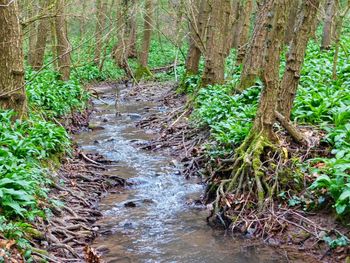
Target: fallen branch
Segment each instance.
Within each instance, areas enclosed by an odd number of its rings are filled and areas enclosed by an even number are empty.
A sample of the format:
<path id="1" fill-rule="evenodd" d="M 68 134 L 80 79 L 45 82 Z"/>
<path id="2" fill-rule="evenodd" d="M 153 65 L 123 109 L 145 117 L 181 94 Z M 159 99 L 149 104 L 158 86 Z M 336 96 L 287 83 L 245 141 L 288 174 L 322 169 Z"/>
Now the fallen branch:
<path id="1" fill-rule="evenodd" d="M 151 69 L 150 71 L 153 73 L 166 72 L 171 70 L 175 68 L 175 66 L 181 66 L 184 64 L 175 65 L 177 64 L 173 63 L 172 64 L 165 66 Z"/>
<path id="2" fill-rule="evenodd" d="M 277 119 L 281 124 L 289 133 L 296 142 L 303 145 L 309 145 L 309 142 L 307 138 L 293 125 L 280 113 L 276 111 L 275 110 L 275 115 Z"/>
<path id="3" fill-rule="evenodd" d="M 88 157 L 82 152 L 80 152 L 81 156 L 87 161 L 95 165 L 102 166 L 102 164 L 95 161 Z"/>

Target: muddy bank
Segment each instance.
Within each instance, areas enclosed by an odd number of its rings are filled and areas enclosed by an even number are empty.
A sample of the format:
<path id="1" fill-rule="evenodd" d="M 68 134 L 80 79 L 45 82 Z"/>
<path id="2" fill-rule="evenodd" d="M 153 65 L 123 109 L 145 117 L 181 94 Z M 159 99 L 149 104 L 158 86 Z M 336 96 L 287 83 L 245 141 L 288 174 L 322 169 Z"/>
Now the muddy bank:
<path id="1" fill-rule="evenodd" d="M 31 254 L 35 262 L 88 262 L 99 262 L 98 256 L 90 246 L 99 228 L 93 224 L 102 216 L 98 208 L 98 202 L 111 188 L 115 189 L 122 188 L 127 184 L 124 179 L 108 174 L 108 170 L 114 167 L 115 163 L 109 161 L 101 155 L 85 153 L 75 145 L 73 139 L 73 152 L 67 157 L 54 157 L 45 164 L 48 168 L 48 178 L 53 181 L 48 186 L 49 190 L 47 203 L 42 201 L 41 208 L 47 212 L 44 218 L 38 217 L 31 223 L 31 227 L 26 230 L 26 237 L 30 242 L 32 246 Z M 75 112 L 59 120 L 55 120 L 57 124 L 62 125 L 73 136 L 84 131 L 88 132 L 92 130 L 89 124 L 90 115 L 93 111 L 93 106 L 81 112 Z M 22 254 L 16 248 L 14 240 L 7 240 L 0 235 L 0 255 L 8 262 L 23 262 Z"/>
<path id="2" fill-rule="evenodd" d="M 243 196 L 233 206 L 229 206 L 224 215 L 214 216 L 210 223 L 215 227 L 225 225 L 229 232 L 249 239 L 253 242 L 262 242 L 285 253 L 286 262 L 296 262 L 300 261 L 313 262 L 344 262 L 350 253 L 349 247 L 330 249 L 323 239 L 326 233 L 335 239 L 340 232 L 345 234 L 349 231 L 337 221 L 332 214 L 325 212 L 306 212 L 296 208 L 290 208 L 287 204 L 275 203 L 264 213 L 244 208 L 247 201 Z M 203 182 L 214 180 L 215 166 L 225 166 L 225 160 L 214 160 L 215 164 L 205 155 L 204 143 L 211 143 L 207 129 L 201 129 L 191 126 L 188 119 L 192 110 L 185 106 L 186 100 L 185 96 L 178 95 L 173 89 L 159 97 L 146 94 L 158 94 L 154 87 L 147 85 L 136 89 L 131 95 L 136 99 L 156 100 L 158 104 L 171 106 L 170 113 L 160 114 L 150 114 L 138 122 L 138 128 L 156 130 L 160 133 L 154 140 L 141 144 L 140 147 L 155 152 L 166 152 L 177 158 L 179 166 L 183 165 L 182 174 L 187 177 L 194 175 L 202 176 Z M 201 202 L 208 204 L 213 201 L 214 197 L 206 196 Z M 240 218 L 239 222 L 233 219 Z"/>
<path id="3" fill-rule="evenodd" d="M 50 191 L 49 198 L 55 201 L 56 205 L 50 207 L 52 215 L 44 220 L 39 220 L 35 223 L 39 231 L 44 234 L 36 237 L 36 241 L 39 249 L 49 251 L 48 255 L 42 257 L 55 262 L 84 262 L 88 254 L 90 242 L 95 238 L 98 227 L 93 226 L 98 218 L 102 216 L 98 209 L 98 202 L 103 195 L 112 187 L 122 187 L 125 183 L 124 179 L 109 176 L 105 173 L 110 165 L 103 157 L 96 155 L 87 155 L 76 148 L 72 157 L 64 160 L 59 170 L 53 176 L 54 182 L 52 191 Z M 34 249 L 34 254 L 40 254 L 41 250 L 35 251 Z"/>

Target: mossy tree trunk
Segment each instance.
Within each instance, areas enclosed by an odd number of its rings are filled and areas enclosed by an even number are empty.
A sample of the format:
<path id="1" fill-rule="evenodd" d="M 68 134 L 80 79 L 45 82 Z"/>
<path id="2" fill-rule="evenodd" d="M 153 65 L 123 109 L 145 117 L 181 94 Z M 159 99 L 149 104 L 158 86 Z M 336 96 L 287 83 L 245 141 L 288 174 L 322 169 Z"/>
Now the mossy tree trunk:
<path id="1" fill-rule="evenodd" d="M 39 70 L 41 69 L 43 65 L 47 40 L 50 28 L 50 23 L 48 18 L 43 18 L 39 21 L 37 29 L 37 37 L 35 47 L 33 64 L 32 66 L 34 70 Z M 52 4 L 53 0 L 41 0 L 40 4 L 41 6 L 41 12 L 43 12 L 48 13 L 48 7 Z"/>
<path id="2" fill-rule="evenodd" d="M 209 6 L 210 10 L 208 21 L 206 40 L 205 61 L 205 67 L 202 79 L 202 85 L 204 86 L 212 84 L 222 84 L 224 80 L 225 61 L 227 54 L 227 49 L 226 49 L 228 37 L 227 38 L 225 27 L 230 23 L 231 19 L 231 1 L 227 0 L 207 0 L 207 5 Z"/>
<path id="3" fill-rule="evenodd" d="M 17 113 L 16 117 L 21 118 L 27 113 L 26 97 L 24 83 L 24 67 L 23 63 L 24 59 L 23 48 L 23 44 L 21 28 L 19 17 L 18 1 L 14 1 L 8 5 L 9 1 L 5 0 L 0 0 L 0 77 L 0 109 L 12 109 Z"/>
<path id="4" fill-rule="evenodd" d="M 293 106 L 293 102 L 296 94 L 300 78 L 300 73 L 304 60 L 306 50 L 309 39 L 313 35 L 316 28 L 317 16 L 317 12 L 320 4 L 320 0 L 303 1 L 294 29 L 293 36 L 290 43 L 290 47 L 286 57 L 286 68 L 281 83 L 281 90 L 279 98 L 279 104 L 278 111 L 283 115 L 286 120 L 290 120 L 291 111 Z"/>
<path id="5" fill-rule="evenodd" d="M 57 48 L 57 55 L 58 59 L 57 62 L 58 70 L 60 74 L 62 80 L 67 81 L 70 77 L 70 72 L 71 60 L 70 56 L 71 50 L 71 45 L 68 39 L 66 24 L 65 13 L 65 0 L 56 0 L 56 10 L 55 25 L 55 29 L 57 45 L 56 50 Z"/>
<path id="6" fill-rule="evenodd" d="M 140 80 L 143 76 L 147 75 L 151 76 L 152 74 L 149 68 L 148 69 L 148 64 L 149 52 L 151 43 L 153 22 L 153 0 L 145 0 L 144 24 L 143 37 L 142 48 L 139 59 L 139 65 L 136 74 L 135 73 L 136 80 Z"/>
<path id="7" fill-rule="evenodd" d="M 270 32 L 269 32 L 265 41 L 265 55 L 262 70 L 260 77 L 263 84 L 263 88 L 257 113 L 252 130 L 252 134 L 259 134 L 266 138 L 269 141 L 274 142 L 276 141 L 276 137 L 273 131 L 273 125 L 275 122 L 275 111 L 277 107 L 279 91 L 279 80 L 280 60 L 280 56 L 283 44 L 283 39 L 286 26 L 286 18 L 290 4 L 293 0 L 279 0 L 274 1 L 272 11 L 273 15 L 272 20 L 269 24 Z M 267 15 L 271 17 L 270 11 Z M 272 18 L 268 18 L 267 21 L 268 21 Z M 269 2 L 270 0 L 265 1 Z"/>
<path id="8" fill-rule="evenodd" d="M 220 207 L 219 203 L 221 199 L 226 197 L 221 195 L 224 191 L 228 194 L 235 196 L 244 193 L 251 193 L 255 196 L 260 208 L 262 208 L 266 199 L 271 197 L 276 187 L 274 183 L 270 184 L 266 178 L 262 169 L 263 163 L 263 159 L 268 151 L 274 151 L 277 147 L 277 138 L 273 130 L 273 126 L 276 120 L 275 113 L 278 101 L 279 89 L 279 81 L 280 59 L 286 25 L 287 13 L 292 0 L 263 0 L 259 9 L 259 18 L 255 26 L 255 34 L 264 36 L 263 41 L 263 46 L 264 54 L 260 73 L 258 76 L 263 83 L 263 87 L 258 109 L 252 129 L 240 147 L 237 147 L 233 162 L 231 178 L 222 181 L 217 191 L 218 196 L 215 202 L 215 208 Z M 264 21 L 264 25 L 270 29 L 267 33 L 265 28 L 260 26 L 259 21 Z M 250 40 L 254 43 L 255 39 Z"/>
<path id="9" fill-rule="evenodd" d="M 79 32 L 80 38 L 83 38 L 84 35 L 86 30 L 86 17 L 87 1 L 85 0 L 81 0 L 81 14 L 80 21 Z"/>

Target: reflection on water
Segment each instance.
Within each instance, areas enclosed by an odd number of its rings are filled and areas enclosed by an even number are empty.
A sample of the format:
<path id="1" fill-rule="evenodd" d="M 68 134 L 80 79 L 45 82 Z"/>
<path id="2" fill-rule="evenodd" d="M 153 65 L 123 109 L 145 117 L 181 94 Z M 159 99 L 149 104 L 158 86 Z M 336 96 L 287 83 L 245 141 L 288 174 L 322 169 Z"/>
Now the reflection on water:
<path id="1" fill-rule="evenodd" d="M 208 213 L 199 207 L 186 205 L 186 201 L 198 199 L 203 190 L 203 186 L 199 184 L 195 180 L 189 181 L 180 176 L 176 170 L 170 165 L 171 161 L 170 157 L 163 156 L 140 150 L 133 146 L 138 141 L 149 140 L 153 135 L 135 128 L 135 123 L 145 110 L 158 113 L 160 109 L 148 102 L 122 102 L 122 117 L 115 117 L 114 100 L 107 97 L 102 100 L 110 104 L 103 103 L 99 100 L 95 101 L 96 111 L 93 115 L 91 120 L 94 126 L 101 126 L 105 129 L 97 129 L 92 132 L 80 134 L 76 138 L 81 147 L 86 151 L 97 152 L 119 164 L 107 173 L 128 179 L 133 185 L 126 189 L 117 191 L 109 195 L 101 202 L 100 207 L 104 214 L 103 218 L 96 224 L 100 226 L 100 236 L 95 241 L 94 246 L 103 253 L 106 262 L 238 262 L 287 262 L 287 260 L 271 248 L 264 246 L 249 246 L 249 240 L 235 239 L 218 230 L 214 230 L 207 225 L 205 219 Z"/>

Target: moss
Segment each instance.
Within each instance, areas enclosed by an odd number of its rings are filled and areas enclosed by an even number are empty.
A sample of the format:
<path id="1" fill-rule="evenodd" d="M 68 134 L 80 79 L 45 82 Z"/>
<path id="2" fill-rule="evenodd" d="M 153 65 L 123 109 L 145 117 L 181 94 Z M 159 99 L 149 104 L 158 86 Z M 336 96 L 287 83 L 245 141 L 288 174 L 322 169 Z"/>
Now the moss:
<path id="1" fill-rule="evenodd" d="M 273 151 L 278 151 L 277 147 L 262 133 L 257 133 L 253 128 L 250 133 L 243 142 L 239 148 L 237 148 L 233 161 L 232 172 L 226 189 L 226 193 L 238 194 L 247 193 L 252 191 L 256 193 L 256 197 L 260 208 L 262 208 L 265 200 L 268 195 L 271 199 L 277 185 L 271 185 L 266 181 L 262 158 L 266 149 L 269 149 Z"/>
<path id="2" fill-rule="evenodd" d="M 141 65 L 139 65 L 136 71 L 135 76 L 136 81 L 140 81 L 144 76 L 147 76 L 152 77 L 153 75 L 149 68 L 147 67 L 145 67 Z"/>

